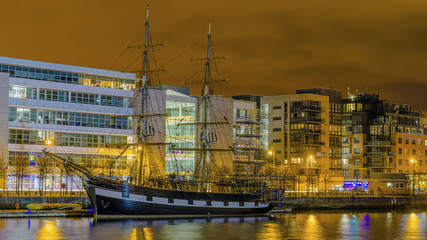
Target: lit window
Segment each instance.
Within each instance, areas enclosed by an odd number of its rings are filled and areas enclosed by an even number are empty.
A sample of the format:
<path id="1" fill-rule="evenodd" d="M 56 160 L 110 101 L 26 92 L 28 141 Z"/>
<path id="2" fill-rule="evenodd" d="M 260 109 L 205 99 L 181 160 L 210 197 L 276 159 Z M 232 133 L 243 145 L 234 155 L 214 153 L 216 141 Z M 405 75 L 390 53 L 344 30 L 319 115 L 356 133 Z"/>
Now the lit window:
<path id="1" fill-rule="evenodd" d="M 349 173 L 350 172 L 346 169 L 343 170 L 343 175 L 344 177 L 348 177 Z"/>
<path id="2" fill-rule="evenodd" d="M 358 148 L 354 148 L 354 154 L 360 154 L 360 149 Z"/>

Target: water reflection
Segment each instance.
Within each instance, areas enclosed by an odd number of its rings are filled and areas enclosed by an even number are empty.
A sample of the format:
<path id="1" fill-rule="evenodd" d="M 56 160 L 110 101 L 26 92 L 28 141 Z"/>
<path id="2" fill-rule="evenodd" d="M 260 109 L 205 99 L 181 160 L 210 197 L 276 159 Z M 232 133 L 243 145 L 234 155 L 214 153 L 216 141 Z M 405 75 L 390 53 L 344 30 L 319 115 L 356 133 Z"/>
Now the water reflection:
<path id="1" fill-rule="evenodd" d="M 153 237 L 154 235 L 151 228 L 145 227 L 141 229 L 136 228 L 132 228 L 130 233 L 129 235 L 124 237 L 123 239 L 132 240 L 141 240 L 139 239 L 147 240 L 151 240 L 155 239 Z"/>
<path id="2" fill-rule="evenodd" d="M 282 239 L 282 234 L 280 230 L 279 225 L 276 223 L 265 223 L 260 230 L 260 232 L 256 234 L 256 239 Z"/>
<path id="3" fill-rule="evenodd" d="M 44 224 L 40 227 L 38 231 L 37 238 L 35 239 L 46 240 L 54 240 L 61 239 L 63 238 L 63 234 L 54 221 L 44 221 Z"/>
<path id="4" fill-rule="evenodd" d="M 281 239 L 420 239 L 427 239 L 427 212 L 371 212 L 367 213 L 361 212 L 352 213 L 346 212 L 311 212 L 303 213 L 276 215 L 272 218 L 262 217 L 236 218 L 223 218 L 149 221 L 136 221 L 138 220 L 95 222 L 89 218 L 78 218 L 74 219 L 68 218 L 24 219 L 0 219 L 0 239 L 90 239 L 94 240 L 121 239 L 137 240 L 142 239 L 146 240 L 181 239 L 189 240 L 196 239 L 211 240 L 242 239 L 266 239 L 270 240 Z"/>
<path id="5" fill-rule="evenodd" d="M 304 239 L 320 239 L 324 238 L 322 236 L 323 229 L 316 217 L 315 215 L 311 214 L 310 214 L 307 219 L 305 223 L 303 235 L 304 237 Z"/>
<path id="6" fill-rule="evenodd" d="M 405 233 L 405 236 L 415 236 L 418 232 L 419 234 L 419 220 L 417 214 L 413 213 L 412 213 L 408 215 L 405 222 L 406 222 L 406 226 L 404 227 L 404 231 L 401 231 Z"/>

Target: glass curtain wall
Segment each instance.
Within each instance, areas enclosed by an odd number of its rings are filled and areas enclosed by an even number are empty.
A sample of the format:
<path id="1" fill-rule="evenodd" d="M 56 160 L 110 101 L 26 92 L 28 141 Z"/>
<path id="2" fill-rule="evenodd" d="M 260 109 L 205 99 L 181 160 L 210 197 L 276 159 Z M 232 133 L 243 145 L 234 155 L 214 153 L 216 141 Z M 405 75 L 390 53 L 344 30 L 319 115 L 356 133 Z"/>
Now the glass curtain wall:
<path id="1" fill-rule="evenodd" d="M 194 170 L 195 157 L 196 155 L 194 150 L 195 146 L 195 125 L 191 123 L 195 123 L 195 103 L 189 102 L 166 100 L 166 142 L 171 143 L 167 148 L 165 162 L 167 174 L 173 174 L 181 175 L 187 178 L 191 176 Z M 176 150 L 178 149 L 194 149 L 192 150 Z"/>

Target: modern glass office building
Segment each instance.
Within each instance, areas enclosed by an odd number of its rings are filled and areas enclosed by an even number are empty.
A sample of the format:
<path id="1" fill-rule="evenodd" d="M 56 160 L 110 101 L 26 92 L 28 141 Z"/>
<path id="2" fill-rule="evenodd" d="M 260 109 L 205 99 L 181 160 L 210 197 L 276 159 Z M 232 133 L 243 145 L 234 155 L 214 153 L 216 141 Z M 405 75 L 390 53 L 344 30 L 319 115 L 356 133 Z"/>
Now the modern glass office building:
<path id="1" fill-rule="evenodd" d="M 124 145 L 134 142 L 133 125 L 132 116 L 134 112 L 131 106 L 137 79 L 134 74 L 34 61 L 0 57 L 0 113 L 0 150 L 2 177 L 0 188 L 13 190 L 18 187 L 25 191 L 42 189 L 57 190 L 61 189 L 72 190 L 78 190 L 81 185 L 78 179 L 71 179 L 58 168 L 54 167 L 53 163 L 44 157 L 42 153 L 43 148 L 58 155 L 66 157 L 71 161 L 81 164 L 98 174 L 120 179 L 130 177 L 130 170 L 135 163 L 135 152 L 132 146 L 119 157 Z"/>

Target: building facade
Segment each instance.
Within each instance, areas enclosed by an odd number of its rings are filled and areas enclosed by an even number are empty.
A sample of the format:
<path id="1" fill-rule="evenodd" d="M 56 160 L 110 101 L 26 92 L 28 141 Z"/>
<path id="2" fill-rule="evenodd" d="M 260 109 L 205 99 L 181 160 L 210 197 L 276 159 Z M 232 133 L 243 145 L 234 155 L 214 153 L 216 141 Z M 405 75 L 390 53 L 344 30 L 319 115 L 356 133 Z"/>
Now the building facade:
<path id="1" fill-rule="evenodd" d="M 329 150 L 329 97 L 310 93 L 302 93 L 300 94 L 274 96 L 269 96 L 261 98 L 261 119 L 264 124 L 263 129 L 263 141 L 268 150 L 271 154 L 270 162 L 275 166 L 284 166 L 283 172 L 285 176 L 292 176 L 293 181 L 288 182 L 286 188 L 295 191 L 307 191 L 307 193 L 323 189 L 328 188 L 330 175 L 329 170 L 330 159 Z"/>
<path id="2" fill-rule="evenodd" d="M 67 158 L 92 170 L 97 174 L 121 179 L 125 176 L 131 176 L 129 172 L 134 164 L 135 154 L 132 146 L 118 158 L 124 145 L 133 143 L 134 139 L 132 116 L 134 112 L 131 104 L 136 81 L 135 75 L 96 69 L 9 58 L 0 57 L 1 89 L 4 93 L 1 100 L 1 121 L 7 123 L 1 125 L 1 144 L 3 155 L 3 163 L 8 166 L 4 176 L 2 188 L 12 189 L 19 188 L 27 190 L 46 189 L 57 190 L 62 189 L 71 190 L 81 188 L 81 183 L 76 179 L 69 178 L 42 155 L 42 149 Z M 3 143 L 7 139 L 7 146 Z M 8 157 L 4 158 L 6 151 Z"/>

